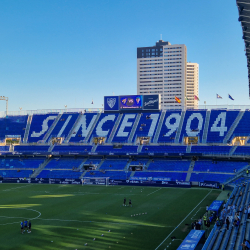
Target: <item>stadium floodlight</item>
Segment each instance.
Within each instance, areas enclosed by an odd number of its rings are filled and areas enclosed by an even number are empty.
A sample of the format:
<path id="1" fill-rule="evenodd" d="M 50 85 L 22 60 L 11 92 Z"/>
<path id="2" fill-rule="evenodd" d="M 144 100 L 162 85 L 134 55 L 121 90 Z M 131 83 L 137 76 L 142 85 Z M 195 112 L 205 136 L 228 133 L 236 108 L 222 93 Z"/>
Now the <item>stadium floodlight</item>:
<path id="1" fill-rule="evenodd" d="M 6 116 L 8 113 L 8 97 L 2 96 L 0 96 L 0 100 L 2 100 L 6 101 Z"/>

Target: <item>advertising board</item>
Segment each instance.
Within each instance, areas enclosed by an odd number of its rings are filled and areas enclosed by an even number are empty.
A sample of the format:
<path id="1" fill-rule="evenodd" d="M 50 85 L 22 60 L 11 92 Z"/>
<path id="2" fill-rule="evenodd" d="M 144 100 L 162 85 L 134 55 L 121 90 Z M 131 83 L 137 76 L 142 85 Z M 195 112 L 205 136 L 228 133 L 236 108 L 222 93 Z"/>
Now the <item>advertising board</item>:
<path id="1" fill-rule="evenodd" d="M 143 106 L 143 96 L 141 95 L 131 95 L 129 96 L 120 96 L 119 98 L 119 102 L 120 110 L 124 109 L 129 110 L 129 109 L 133 110 L 137 109 L 138 110 L 142 110 Z"/>
<path id="2" fill-rule="evenodd" d="M 143 98 L 143 109 L 146 110 L 159 110 L 160 108 L 160 96 L 158 95 L 144 95 Z"/>

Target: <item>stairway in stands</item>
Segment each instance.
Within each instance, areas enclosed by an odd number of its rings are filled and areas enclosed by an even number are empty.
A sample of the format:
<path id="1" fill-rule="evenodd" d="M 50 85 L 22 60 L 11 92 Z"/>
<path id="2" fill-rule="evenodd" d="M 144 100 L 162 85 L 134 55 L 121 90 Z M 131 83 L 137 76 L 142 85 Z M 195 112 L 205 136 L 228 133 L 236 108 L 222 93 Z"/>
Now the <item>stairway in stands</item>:
<path id="1" fill-rule="evenodd" d="M 175 143 L 179 143 L 179 141 L 180 137 L 183 124 L 185 115 L 185 111 L 182 111 L 180 122 L 179 126 L 177 130 L 177 132 L 175 138 Z"/>
<path id="2" fill-rule="evenodd" d="M 39 166 L 30 177 L 32 178 L 36 178 L 45 167 L 51 160 L 50 158 L 46 158 L 48 159 L 44 159 L 46 160 L 41 164 Z"/>
<path id="3" fill-rule="evenodd" d="M 96 126 L 97 123 L 101 115 L 101 113 L 98 113 L 96 118 L 90 130 L 89 131 L 89 132 L 84 140 L 86 142 L 88 142 L 93 131 Z"/>
<path id="4" fill-rule="evenodd" d="M 186 180 L 184 181 L 190 181 L 190 180 L 193 170 L 195 163 L 196 162 L 192 160 L 190 163 L 190 165 L 186 176 Z"/>
<path id="5" fill-rule="evenodd" d="M 84 166 L 85 162 L 89 159 L 87 158 L 85 158 L 82 162 L 77 169 L 79 171 L 81 171 Z"/>
<path id="6" fill-rule="evenodd" d="M 123 116 L 123 114 L 119 114 L 119 115 L 113 128 L 110 134 L 108 141 L 108 143 L 111 143 L 113 139 L 118 127 Z"/>
<path id="7" fill-rule="evenodd" d="M 231 126 L 228 132 L 223 141 L 223 143 L 227 143 L 230 138 L 232 135 L 235 129 L 239 123 L 244 114 L 245 111 L 240 111 L 238 115 Z"/>
<path id="8" fill-rule="evenodd" d="M 141 117 L 141 113 L 138 113 L 136 117 L 135 122 L 134 121 L 133 127 L 130 134 L 128 139 L 128 143 L 132 143 L 133 138 L 139 122 Z"/>
<path id="9" fill-rule="evenodd" d="M 157 129 L 157 130 L 154 137 L 153 142 L 153 143 L 157 143 L 159 138 L 160 133 L 163 123 L 166 113 L 166 111 L 162 111 L 161 114 Z"/>
<path id="10" fill-rule="evenodd" d="M 129 160 L 124 168 L 124 171 L 129 171 L 129 167 L 132 161 L 132 159 L 129 159 Z"/>
<path id="11" fill-rule="evenodd" d="M 204 128 L 202 140 L 202 143 L 206 143 L 207 139 L 208 130 L 209 124 L 210 119 L 211 111 L 207 110 L 206 112 L 206 116 Z"/>
<path id="12" fill-rule="evenodd" d="M 66 144 L 68 143 L 72 135 L 75 128 L 83 115 L 83 114 L 80 113 L 77 118 L 74 124 L 69 132 L 67 136 L 64 140 L 63 143 Z"/>
<path id="13" fill-rule="evenodd" d="M 27 121 L 27 123 L 24 136 L 23 141 L 23 143 L 27 143 L 29 133 L 32 120 L 33 115 L 32 117 L 32 115 L 29 115 Z"/>
<path id="14" fill-rule="evenodd" d="M 51 133 L 57 124 L 60 119 L 62 115 L 63 114 L 58 114 L 57 118 L 55 119 L 53 123 L 48 130 L 43 139 L 45 143 L 47 141 Z"/>

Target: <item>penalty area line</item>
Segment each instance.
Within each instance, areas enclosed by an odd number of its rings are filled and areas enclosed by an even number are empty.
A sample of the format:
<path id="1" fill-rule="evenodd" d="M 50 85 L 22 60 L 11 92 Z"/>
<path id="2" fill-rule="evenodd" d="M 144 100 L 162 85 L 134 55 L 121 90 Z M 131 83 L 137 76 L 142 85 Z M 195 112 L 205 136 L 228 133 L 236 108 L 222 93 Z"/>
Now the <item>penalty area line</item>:
<path id="1" fill-rule="evenodd" d="M 148 196 L 162 189 L 163 188 L 160 188 L 152 192 L 147 195 Z"/>
<path id="2" fill-rule="evenodd" d="M 205 199 L 213 190 L 211 190 L 196 206 L 184 219 L 180 222 L 168 236 L 158 245 L 159 246 L 154 249 L 157 250 L 170 236 L 183 222 L 184 220 L 185 222 L 186 218 L 188 218 L 193 211 L 202 203 Z"/>

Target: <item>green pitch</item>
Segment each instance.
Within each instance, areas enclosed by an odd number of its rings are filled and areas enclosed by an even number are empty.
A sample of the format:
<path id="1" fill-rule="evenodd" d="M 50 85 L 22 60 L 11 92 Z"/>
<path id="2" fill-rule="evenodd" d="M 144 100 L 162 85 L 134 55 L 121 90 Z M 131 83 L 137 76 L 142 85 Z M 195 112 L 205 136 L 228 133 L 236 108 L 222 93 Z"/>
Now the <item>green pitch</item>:
<path id="1" fill-rule="evenodd" d="M 157 187 L 97 186 L 26 184 L 0 184 L 0 249 L 26 250 L 47 249 L 84 249 L 88 250 L 113 249 L 122 250 L 129 249 L 134 250 L 157 249 L 162 250 L 169 246 L 167 249 L 177 249 L 181 242 L 180 240 L 171 241 L 171 235 L 183 240 L 188 233 L 191 227 L 184 224 L 191 224 L 191 219 L 197 219 L 204 214 L 206 205 L 216 199 L 221 191 L 207 189 L 161 188 Z M 27 218 L 32 220 L 32 233 L 20 233 L 20 221 Z M 132 199 L 132 207 L 122 205 L 125 196 L 127 200 L 127 205 L 130 198 Z"/>

